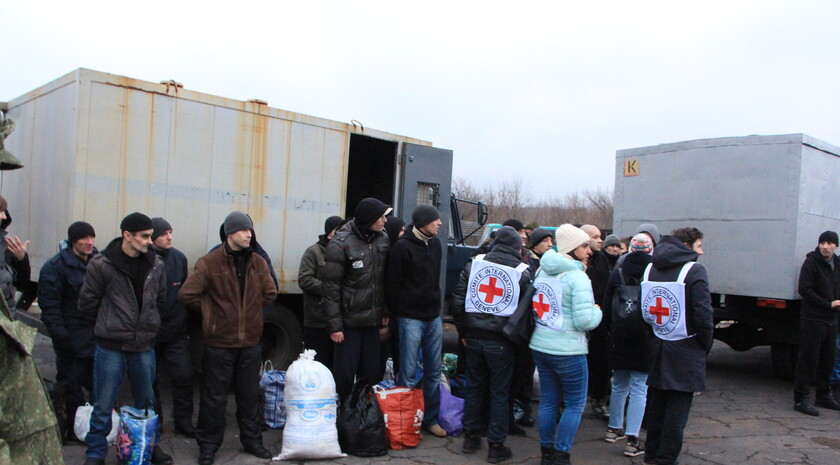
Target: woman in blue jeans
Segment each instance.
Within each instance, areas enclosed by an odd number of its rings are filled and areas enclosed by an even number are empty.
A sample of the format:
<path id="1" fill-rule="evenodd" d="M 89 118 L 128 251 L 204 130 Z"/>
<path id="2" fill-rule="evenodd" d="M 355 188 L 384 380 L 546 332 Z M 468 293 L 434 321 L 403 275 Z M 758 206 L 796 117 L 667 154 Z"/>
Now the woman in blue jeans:
<path id="1" fill-rule="evenodd" d="M 610 416 L 605 441 L 613 443 L 626 437 L 623 455 L 630 457 L 640 456 L 646 451 L 638 438 L 647 402 L 647 377 L 653 363 L 655 345 L 654 336 L 649 326 L 638 315 L 638 324 L 628 323 L 620 317 L 625 306 L 624 302 L 613 302 L 613 298 L 619 291 L 623 278 L 625 285 L 639 285 L 646 267 L 652 261 L 653 243 L 647 235 L 640 233 L 632 238 L 629 248 L 629 253 L 623 261 L 620 267 L 613 271 L 605 289 L 603 311 L 610 330 L 610 358 L 613 371 L 610 405 Z M 625 406 L 627 406 L 626 425 L 625 431 Z"/>
<path id="2" fill-rule="evenodd" d="M 557 251 L 549 250 L 541 257 L 540 268 L 534 283 L 536 290 L 533 298 L 536 326 L 529 345 L 539 372 L 541 395 L 538 413 L 538 423 L 542 453 L 542 464 L 570 464 L 570 450 L 586 403 L 588 378 L 586 355 L 588 351 L 586 332 L 598 326 L 602 316 L 600 309 L 595 306 L 591 283 L 585 272 L 585 262 L 591 254 L 589 246 L 589 235 L 571 224 L 564 224 L 555 231 Z M 565 407 L 558 423 L 557 414 L 562 399 Z"/>

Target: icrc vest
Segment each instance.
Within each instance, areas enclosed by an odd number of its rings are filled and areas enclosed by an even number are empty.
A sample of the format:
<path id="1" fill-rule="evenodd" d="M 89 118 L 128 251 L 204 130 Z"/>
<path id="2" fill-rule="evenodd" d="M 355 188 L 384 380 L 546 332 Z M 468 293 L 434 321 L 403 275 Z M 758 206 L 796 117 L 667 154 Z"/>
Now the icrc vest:
<path id="1" fill-rule="evenodd" d="M 649 274 L 653 265 L 649 264 L 644 272 L 641 289 L 642 315 L 646 322 L 651 325 L 654 333 L 660 339 L 670 341 L 678 341 L 695 336 L 688 334 L 686 324 L 685 278 L 688 272 L 695 262 L 686 262 L 682 268 L 676 282 L 661 282 L 649 281 Z"/>
<path id="2" fill-rule="evenodd" d="M 562 306 L 563 289 L 559 279 L 566 273 L 555 276 L 544 276 L 540 273 L 533 283 L 535 290 L 532 301 L 532 305 L 534 312 L 535 323 L 543 327 L 556 331 L 563 331 L 563 326 L 564 316 Z"/>
<path id="3" fill-rule="evenodd" d="M 519 265 L 515 268 L 483 260 L 484 254 L 474 257 L 471 267 L 465 302 L 465 311 L 469 313 L 481 313 L 504 317 L 508 317 L 513 314 L 517 306 L 520 294 L 519 283 L 522 273 L 528 267 L 524 263 Z"/>

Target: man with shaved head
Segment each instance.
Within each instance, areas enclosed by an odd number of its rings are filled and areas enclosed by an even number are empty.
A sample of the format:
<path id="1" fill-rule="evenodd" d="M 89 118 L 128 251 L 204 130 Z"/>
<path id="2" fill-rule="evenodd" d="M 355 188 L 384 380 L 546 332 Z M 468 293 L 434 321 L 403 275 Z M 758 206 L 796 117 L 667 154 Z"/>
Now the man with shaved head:
<path id="1" fill-rule="evenodd" d="M 594 413 L 601 418 L 608 419 L 609 415 L 608 399 L 611 391 L 609 361 L 609 340 L 607 326 L 607 319 L 602 319 L 601 324 L 590 332 L 588 361 L 589 377 L 589 394 L 591 398 L 591 407 Z M 589 224 L 584 224 L 579 228 L 589 235 L 590 239 L 589 245 L 592 253 L 586 265 L 586 273 L 591 280 L 595 303 L 599 306 L 603 306 L 603 296 L 610 274 L 610 262 L 602 249 L 603 241 L 600 229 L 596 226 Z"/>

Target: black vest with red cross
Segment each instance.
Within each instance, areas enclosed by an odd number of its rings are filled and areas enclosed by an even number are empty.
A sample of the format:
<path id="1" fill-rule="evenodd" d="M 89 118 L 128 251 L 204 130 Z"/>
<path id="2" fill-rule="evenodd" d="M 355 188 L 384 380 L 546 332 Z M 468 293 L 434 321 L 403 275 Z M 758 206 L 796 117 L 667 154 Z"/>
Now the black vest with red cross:
<path id="1" fill-rule="evenodd" d="M 642 315 L 646 322 L 651 325 L 654 333 L 658 338 L 668 341 L 677 341 L 693 337 L 694 334 L 689 335 L 687 330 L 686 319 L 685 277 L 695 262 L 686 262 L 682 268 L 675 282 L 663 282 L 649 281 L 649 274 L 653 265 L 649 264 L 645 270 L 641 286 L 641 305 Z"/>
<path id="2" fill-rule="evenodd" d="M 528 268 L 526 264 L 521 264 L 515 268 L 483 260 L 484 256 L 480 255 L 474 258 L 471 267 L 465 302 L 465 311 L 469 313 L 481 313 L 504 317 L 508 317 L 513 314 L 518 304 L 520 294 L 519 281 L 524 270 Z"/>

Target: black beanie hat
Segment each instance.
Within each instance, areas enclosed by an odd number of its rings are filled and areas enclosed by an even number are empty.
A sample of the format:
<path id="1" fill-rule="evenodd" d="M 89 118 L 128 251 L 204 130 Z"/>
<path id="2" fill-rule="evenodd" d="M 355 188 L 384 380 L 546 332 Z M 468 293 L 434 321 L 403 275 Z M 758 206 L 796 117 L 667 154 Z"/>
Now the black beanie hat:
<path id="1" fill-rule="evenodd" d="M 497 230 L 495 235 L 494 244 L 503 244 L 517 250 L 521 249 L 522 245 L 522 239 L 519 233 L 511 226 L 504 226 Z"/>
<path id="2" fill-rule="evenodd" d="M 324 228 L 324 234 L 328 235 L 334 230 L 341 226 L 344 220 L 338 216 L 331 216 L 325 221 Z"/>
<path id="3" fill-rule="evenodd" d="M 547 237 L 551 237 L 553 241 L 553 234 L 549 230 L 542 228 L 536 228 L 530 233 L 528 247 L 532 249 L 537 245 L 543 241 Z"/>
<path id="4" fill-rule="evenodd" d="M 525 228 L 525 227 L 522 222 L 516 219 L 507 219 L 503 224 L 503 226 L 509 226 L 513 228 L 514 230 L 519 231 Z"/>
<path id="5" fill-rule="evenodd" d="M 152 218 L 153 225 L 154 225 L 153 229 L 152 238 L 153 241 L 158 237 L 168 231 L 171 231 L 172 229 L 171 225 L 167 221 L 161 217 Z"/>
<path id="6" fill-rule="evenodd" d="M 838 234 L 833 231 L 824 231 L 819 237 L 819 243 L 828 242 L 838 245 Z"/>
<path id="7" fill-rule="evenodd" d="M 421 204 L 416 207 L 412 213 L 412 222 L 415 227 L 420 228 L 431 223 L 440 218 L 440 215 L 437 209 L 431 205 L 427 204 Z"/>
<path id="8" fill-rule="evenodd" d="M 78 240 L 87 237 L 91 236 L 95 237 L 95 231 L 92 225 L 86 222 L 82 221 L 78 221 L 71 224 L 68 228 L 68 243 L 72 244 Z"/>
<path id="9" fill-rule="evenodd" d="M 155 229 L 151 218 L 139 212 L 133 212 L 125 217 L 121 222 L 120 227 L 121 231 L 135 232 Z"/>
<path id="10" fill-rule="evenodd" d="M 355 223 L 357 228 L 362 232 L 367 231 L 379 218 L 388 214 L 391 210 L 390 206 L 372 197 L 368 197 L 359 202 L 355 210 Z"/>
<path id="11" fill-rule="evenodd" d="M 391 244 L 394 244 L 399 237 L 399 233 L 405 226 L 405 222 L 401 219 L 389 216 L 387 221 L 385 225 L 385 231 L 389 238 Z"/>

